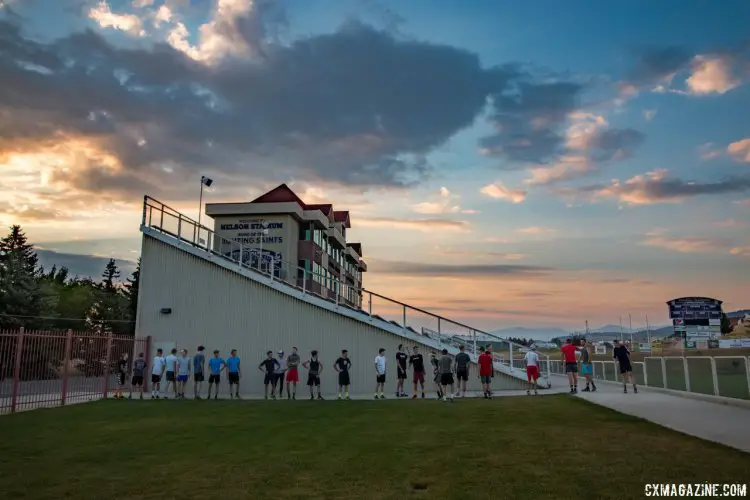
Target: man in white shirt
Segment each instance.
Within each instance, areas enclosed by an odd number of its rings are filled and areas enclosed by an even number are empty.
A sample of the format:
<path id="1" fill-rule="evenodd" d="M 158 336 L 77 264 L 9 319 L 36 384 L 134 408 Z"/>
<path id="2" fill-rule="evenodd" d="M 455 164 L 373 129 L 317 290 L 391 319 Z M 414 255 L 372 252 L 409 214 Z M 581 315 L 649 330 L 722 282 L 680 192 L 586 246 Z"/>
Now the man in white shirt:
<path id="1" fill-rule="evenodd" d="M 177 349 L 173 348 L 170 354 L 165 358 L 166 372 L 166 385 L 164 399 L 168 399 L 166 394 L 170 393 L 170 384 L 173 389 L 174 395 L 177 399 L 177 388 L 176 377 L 177 359 L 178 361 L 177 353 Z"/>
<path id="2" fill-rule="evenodd" d="M 539 376 L 539 356 L 536 350 L 536 346 L 532 345 L 530 350 L 526 353 L 524 360 L 525 360 L 527 379 L 528 384 L 527 395 L 531 394 L 532 387 L 534 391 L 534 395 L 538 395 L 537 388 L 537 383 Z"/>
<path id="3" fill-rule="evenodd" d="M 385 354 L 385 349 L 381 348 L 378 355 L 375 359 L 376 382 L 375 399 L 385 399 L 384 392 L 384 386 L 386 379 L 386 368 L 387 360 Z"/>
<path id="4" fill-rule="evenodd" d="M 159 399 L 160 395 L 160 384 L 166 364 L 166 360 L 163 356 L 163 349 L 157 349 L 157 353 L 152 362 L 152 376 L 151 374 L 152 389 L 151 394 L 152 398 Z"/>

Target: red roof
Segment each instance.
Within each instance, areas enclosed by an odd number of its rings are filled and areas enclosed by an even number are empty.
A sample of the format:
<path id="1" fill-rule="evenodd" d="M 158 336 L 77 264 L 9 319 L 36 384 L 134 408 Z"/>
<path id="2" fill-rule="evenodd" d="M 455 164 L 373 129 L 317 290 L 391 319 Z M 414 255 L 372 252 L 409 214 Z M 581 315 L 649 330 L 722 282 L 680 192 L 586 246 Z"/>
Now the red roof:
<path id="1" fill-rule="evenodd" d="M 251 203 L 273 203 L 296 202 L 301 208 L 305 209 L 306 205 L 286 184 L 282 184 L 251 201 Z"/>
<path id="2" fill-rule="evenodd" d="M 363 256 L 362 251 L 362 244 L 358 242 L 356 243 L 347 243 L 347 246 L 350 247 L 361 257 Z"/>
<path id="3" fill-rule="evenodd" d="M 349 211 L 334 211 L 334 221 L 337 222 L 343 223 L 345 228 L 350 228 L 351 226 L 350 224 Z"/>
<path id="4" fill-rule="evenodd" d="M 333 212 L 333 208 L 332 204 L 310 204 L 306 205 L 306 210 L 319 210 L 325 214 L 326 215 L 330 217 L 332 210 Z"/>

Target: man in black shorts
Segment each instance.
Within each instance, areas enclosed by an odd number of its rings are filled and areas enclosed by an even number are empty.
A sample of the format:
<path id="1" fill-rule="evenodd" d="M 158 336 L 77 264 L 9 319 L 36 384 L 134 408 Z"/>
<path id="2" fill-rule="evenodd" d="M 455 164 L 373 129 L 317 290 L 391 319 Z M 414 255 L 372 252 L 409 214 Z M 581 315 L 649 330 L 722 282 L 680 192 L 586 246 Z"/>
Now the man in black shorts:
<path id="1" fill-rule="evenodd" d="M 465 346 L 461 345 L 459 348 L 460 352 L 455 357 L 455 366 L 458 386 L 457 387 L 456 396 L 465 397 L 469 376 L 469 367 L 471 360 L 470 356 L 465 351 Z"/>
<path id="2" fill-rule="evenodd" d="M 114 399 L 124 399 L 123 389 L 125 385 L 128 371 L 128 353 L 123 353 L 118 361 L 117 368 L 117 387 L 114 392 Z"/>
<path id="3" fill-rule="evenodd" d="M 342 350 L 341 356 L 334 362 L 334 370 L 338 372 L 338 378 L 339 390 L 337 399 L 342 400 L 342 391 L 346 400 L 350 400 L 349 394 L 350 376 L 351 361 L 348 357 L 348 350 Z"/>
<path id="4" fill-rule="evenodd" d="M 317 400 L 323 400 L 321 393 L 320 382 L 320 375 L 323 370 L 323 366 L 318 357 L 318 351 L 314 349 L 311 353 L 311 358 L 303 363 L 303 365 L 308 371 L 308 379 L 307 384 L 310 389 L 310 399 L 315 401 L 314 387 L 317 387 Z"/>
<path id="5" fill-rule="evenodd" d="M 447 349 L 443 349 L 438 364 L 440 375 L 440 384 L 442 388 L 443 400 L 446 401 L 453 401 L 454 378 L 453 377 L 453 358 L 449 354 Z"/>
<path id="6" fill-rule="evenodd" d="M 418 346 L 413 346 L 413 353 L 409 359 L 409 365 L 413 367 L 413 392 L 412 399 L 417 399 L 418 389 L 418 383 L 421 385 L 421 396 L 423 400 L 425 397 L 425 368 L 423 355 L 418 350 Z"/>
<path id="7" fill-rule="evenodd" d="M 613 359 L 617 360 L 622 378 L 624 393 L 627 393 L 627 380 L 629 379 L 633 386 L 634 393 L 638 392 L 636 383 L 632 371 L 632 367 L 630 359 L 630 352 L 626 346 L 620 341 L 616 341 L 616 346 L 613 351 Z"/>
<path id="8" fill-rule="evenodd" d="M 405 380 L 407 379 L 407 364 L 409 356 L 404 351 L 403 345 L 399 343 L 397 354 L 396 352 L 397 375 L 397 386 L 396 397 L 409 397 L 404 391 Z"/>
<path id="9" fill-rule="evenodd" d="M 272 399 L 276 399 L 275 391 L 277 378 L 275 372 L 276 369 L 280 367 L 279 363 L 273 356 L 272 351 L 267 351 L 267 357 L 259 365 L 259 370 L 264 373 L 264 399 L 268 399 L 268 386 L 271 385 L 271 395 Z"/>
<path id="10" fill-rule="evenodd" d="M 133 362 L 132 371 L 132 377 L 130 390 L 129 399 L 132 399 L 133 387 L 138 387 L 140 392 L 140 398 L 142 401 L 143 397 L 144 374 L 147 368 L 147 364 L 144 358 L 144 353 L 140 353 L 137 359 Z"/>

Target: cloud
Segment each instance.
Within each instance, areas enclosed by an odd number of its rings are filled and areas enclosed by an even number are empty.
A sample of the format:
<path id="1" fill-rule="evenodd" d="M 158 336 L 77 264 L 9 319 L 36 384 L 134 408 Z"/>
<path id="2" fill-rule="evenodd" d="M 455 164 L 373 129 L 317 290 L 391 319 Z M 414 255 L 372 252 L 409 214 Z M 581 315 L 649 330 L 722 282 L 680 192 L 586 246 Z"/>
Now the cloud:
<path id="1" fill-rule="evenodd" d="M 727 149 L 727 153 L 733 158 L 738 161 L 746 163 L 750 163 L 750 138 L 746 138 L 739 141 L 734 142 L 728 145 Z"/>
<path id="2" fill-rule="evenodd" d="M 142 37 L 147 34 L 143 29 L 141 19 L 137 16 L 133 14 L 116 14 L 112 12 L 109 5 L 106 0 L 100 0 L 96 6 L 91 8 L 88 13 L 88 17 L 98 24 L 101 28 L 110 28 L 123 31 L 130 34 Z"/>
<path id="3" fill-rule="evenodd" d="M 547 234 L 551 233 L 555 231 L 554 229 L 536 226 L 527 227 L 516 230 L 519 233 L 530 235 L 534 235 Z"/>
<path id="4" fill-rule="evenodd" d="M 418 203 L 411 206 L 412 210 L 417 213 L 434 215 L 451 213 L 472 214 L 476 214 L 480 212 L 469 209 L 463 209 L 460 205 L 460 196 L 453 194 L 445 187 L 441 187 L 438 196 L 432 201 Z"/>
<path id="5" fill-rule="evenodd" d="M 643 113 L 644 118 L 646 121 L 650 121 L 655 117 L 657 113 L 657 109 L 651 109 L 649 110 L 644 110 Z"/>
<path id="6" fill-rule="evenodd" d="M 698 149 L 700 155 L 703 160 L 711 160 L 719 157 L 723 154 L 722 150 L 716 147 L 714 143 L 708 142 L 701 145 Z"/>
<path id="7" fill-rule="evenodd" d="M 703 56 L 699 55 L 694 58 L 692 62 L 692 74 L 685 82 L 690 92 L 695 95 L 703 95 L 715 93 L 722 94 L 739 86 L 742 82 L 732 75 L 731 61 L 726 58 L 718 56 Z"/>
<path id="8" fill-rule="evenodd" d="M 444 219 L 408 219 L 385 217 L 365 217 L 359 216 L 356 221 L 357 226 L 374 227 L 381 227 L 399 230 L 413 230 L 425 232 L 432 232 L 436 230 L 463 232 L 471 231 L 471 226 L 468 222 L 464 221 Z"/>
<path id="9" fill-rule="evenodd" d="M 732 247 L 730 250 L 730 254 L 735 256 L 742 257 L 750 257 L 750 245 L 746 246 L 744 246 Z"/>
<path id="10" fill-rule="evenodd" d="M 57 252 L 51 250 L 37 249 L 36 252 L 39 259 L 39 263 L 47 270 L 51 269 L 53 265 L 58 268 L 67 267 L 71 276 L 88 276 L 98 282 L 104 269 L 109 260 L 109 257 L 104 257 Z M 121 259 L 115 259 L 121 274 L 121 280 L 124 281 L 136 268 L 136 261 Z"/>
<path id="11" fill-rule="evenodd" d="M 642 245 L 651 246 L 681 253 L 714 253 L 722 250 L 726 251 L 726 247 L 722 245 L 714 239 L 700 238 L 680 238 L 664 236 L 652 236 L 641 242 Z"/>
<path id="12" fill-rule="evenodd" d="M 625 204 L 634 205 L 645 205 L 661 203 L 678 203 L 688 198 L 703 195 L 725 194 L 746 191 L 750 190 L 750 177 L 732 177 L 714 182 L 685 181 L 679 178 L 669 177 L 667 170 L 663 169 L 635 176 L 624 182 L 615 179 L 609 184 L 599 184 L 570 188 L 560 188 L 555 191 L 563 196 L 574 197 L 581 195 L 594 199 L 614 198 Z"/>
<path id="13" fill-rule="evenodd" d="M 469 257 L 478 258 L 499 259 L 515 261 L 518 260 L 522 260 L 528 257 L 528 254 L 518 253 L 513 253 L 489 251 L 479 251 L 459 250 L 447 249 L 438 247 L 436 251 L 439 255 Z"/>
<path id="14" fill-rule="evenodd" d="M 496 182 L 485 186 L 480 189 L 480 193 L 494 199 L 506 200 L 516 204 L 521 203 L 526 199 L 527 191 L 519 189 L 509 189 L 500 182 Z"/>
<path id="15" fill-rule="evenodd" d="M 453 265 L 443 264 L 434 264 L 414 262 L 390 261 L 375 259 L 368 260 L 369 271 L 376 273 L 418 277 L 454 277 L 493 278 L 507 276 L 526 276 L 545 275 L 552 271 L 552 268 L 526 265 L 476 264 Z"/>
<path id="16" fill-rule="evenodd" d="M 747 226 L 747 222 L 740 221 L 733 219 L 728 219 L 720 221 L 715 223 L 716 226 L 724 228 L 743 228 Z"/>

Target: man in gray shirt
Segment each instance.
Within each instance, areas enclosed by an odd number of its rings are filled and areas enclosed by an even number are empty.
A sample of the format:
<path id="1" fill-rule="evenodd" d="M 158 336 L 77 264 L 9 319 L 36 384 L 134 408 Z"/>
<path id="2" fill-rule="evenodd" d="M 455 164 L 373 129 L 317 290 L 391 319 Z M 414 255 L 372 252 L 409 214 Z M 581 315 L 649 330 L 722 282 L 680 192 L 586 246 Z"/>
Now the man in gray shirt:
<path id="1" fill-rule="evenodd" d="M 147 368 L 147 364 L 144 358 L 144 353 L 140 353 L 137 359 L 133 362 L 132 367 L 132 377 L 130 390 L 129 399 L 132 399 L 133 387 L 136 386 L 140 389 L 140 399 L 143 399 L 143 392 L 144 374 Z"/>
<path id="2" fill-rule="evenodd" d="M 439 360 L 438 365 L 440 373 L 440 383 L 442 387 L 444 401 L 449 401 L 453 402 L 454 395 L 453 360 L 452 356 L 450 356 L 447 349 L 442 349 L 442 355 Z M 450 390 L 447 389 L 449 386 Z"/>
<path id="3" fill-rule="evenodd" d="M 469 376 L 470 356 L 465 351 L 464 344 L 459 347 L 460 352 L 455 356 L 455 363 L 458 387 L 457 388 L 456 396 L 465 397 Z"/>

